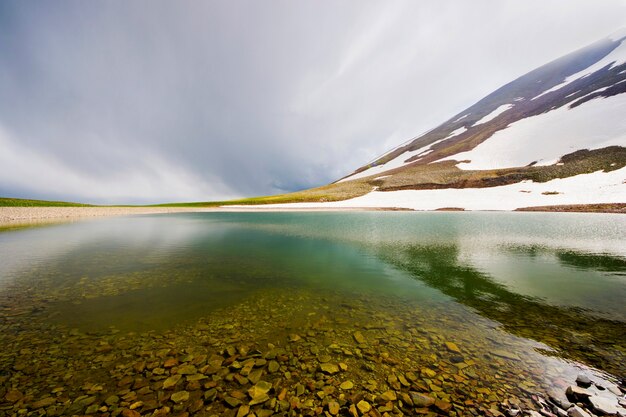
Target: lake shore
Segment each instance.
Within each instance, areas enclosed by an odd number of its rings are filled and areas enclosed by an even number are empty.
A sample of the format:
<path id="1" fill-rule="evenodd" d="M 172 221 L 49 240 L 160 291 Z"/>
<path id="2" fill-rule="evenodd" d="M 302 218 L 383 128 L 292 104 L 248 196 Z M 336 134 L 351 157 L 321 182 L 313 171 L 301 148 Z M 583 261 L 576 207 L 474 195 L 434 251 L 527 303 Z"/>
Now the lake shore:
<path id="1" fill-rule="evenodd" d="M 206 211 L 206 209 L 188 208 L 167 208 L 145 207 L 0 207 L 0 224 L 9 223 L 17 223 L 37 221 L 84 218 L 89 217 L 116 216 L 142 214 L 150 214 L 201 211 Z"/>
<path id="2" fill-rule="evenodd" d="M 398 209 L 356 208 L 337 208 L 333 207 L 323 208 L 274 208 L 258 206 L 248 207 L 133 207 L 0 207 L 0 225 L 14 225 L 36 223 L 58 222 L 58 221 L 97 217 L 120 216 L 150 214 L 203 212 L 217 212 L 270 211 L 274 212 L 283 211 L 362 211 L 403 210 Z"/>
<path id="3" fill-rule="evenodd" d="M 272 212 L 291 211 L 411 211 L 410 209 L 396 208 L 354 207 L 300 207 L 296 205 L 292 207 L 236 206 L 230 207 L 223 206 L 219 207 L 0 207 L 0 225 L 9 226 L 23 224 L 55 222 L 66 220 L 111 216 L 125 216 L 129 215 L 202 212 L 225 212 L 268 211 Z M 624 204 L 557 206 L 531 207 L 517 210 L 520 211 L 580 212 L 615 213 L 624 213 L 626 209 Z M 455 209 L 460 211 L 464 209 Z"/>

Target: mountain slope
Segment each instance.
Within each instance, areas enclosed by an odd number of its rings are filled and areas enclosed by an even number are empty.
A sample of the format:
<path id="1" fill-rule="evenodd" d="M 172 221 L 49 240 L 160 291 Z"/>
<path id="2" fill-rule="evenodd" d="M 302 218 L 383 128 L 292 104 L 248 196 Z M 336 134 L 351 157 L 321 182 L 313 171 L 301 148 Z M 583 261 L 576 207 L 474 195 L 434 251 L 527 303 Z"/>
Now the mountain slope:
<path id="1" fill-rule="evenodd" d="M 460 164 L 459 169 L 485 169 L 524 166 L 536 161 L 542 165 L 556 162 L 552 154 L 561 151 L 556 157 L 590 146 L 596 148 L 604 146 L 626 144 L 626 117 L 618 117 L 625 114 L 625 98 L 616 96 L 626 91 L 626 34 L 613 36 L 609 37 L 552 62 L 529 73 L 502 87 L 431 131 L 384 155 L 369 165 L 360 168 L 353 174 L 342 180 L 361 178 L 408 166 L 423 165 L 444 159 L 465 160 L 488 152 L 493 163 L 487 163 L 481 159 L 481 163 Z M 537 132 L 545 125 L 555 125 L 562 121 L 559 132 L 549 132 L 551 151 L 549 161 L 541 157 L 546 151 L 527 141 L 537 140 L 526 133 L 536 126 Z M 570 123 L 578 119 L 577 129 L 581 124 L 585 129 L 587 121 L 591 126 L 587 129 L 592 132 L 599 126 L 607 127 L 598 137 L 580 134 L 575 143 L 567 136 L 577 131 Z M 487 141 L 493 143 L 500 142 L 499 147 L 492 145 L 482 153 L 479 145 Z M 615 97 L 604 102 L 601 98 Z M 463 154 L 473 149 L 474 153 Z"/>
<path id="2" fill-rule="evenodd" d="M 353 188 L 353 199 L 331 203 L 335 206 L 368 206 L 431 209 L 450 206 L 471 209 L 512 209 L 534 205 L 610 203 L 626 203 L 626 93 L 626 29 L 536 69 L 503 86 L 467 109 L 426 133 L 392 150 L 332 185 L 342 190 L 343 199 Z M 325 187 L 327 201 L 340 200 L 332 195 L 332 187 Z M 497 201 L 499 191 L 510 200 L 505 204 Z M 363 196 L 363 188 L 371 191 Z"/>

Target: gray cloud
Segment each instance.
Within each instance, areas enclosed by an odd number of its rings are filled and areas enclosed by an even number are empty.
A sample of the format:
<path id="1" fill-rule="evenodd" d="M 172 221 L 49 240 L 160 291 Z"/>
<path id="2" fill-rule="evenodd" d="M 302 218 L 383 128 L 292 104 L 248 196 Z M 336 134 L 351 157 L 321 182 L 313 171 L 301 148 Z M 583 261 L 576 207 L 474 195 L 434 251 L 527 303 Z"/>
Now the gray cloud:
<path id="1" fill-rule="evenodd" d="M 626 10 L 625 1 L 536 0 L 526 1 L 353 1 L 187 2 L 123 1 L 38 3 L 17 1 L 0 2 L 0 195 L 125 203 L 204 200 L 284 192 L 324 184 L 343 176 L 384 151 L 436 125 L 512 79 L 563 54 L 596 40 L 621 27 Z"/>

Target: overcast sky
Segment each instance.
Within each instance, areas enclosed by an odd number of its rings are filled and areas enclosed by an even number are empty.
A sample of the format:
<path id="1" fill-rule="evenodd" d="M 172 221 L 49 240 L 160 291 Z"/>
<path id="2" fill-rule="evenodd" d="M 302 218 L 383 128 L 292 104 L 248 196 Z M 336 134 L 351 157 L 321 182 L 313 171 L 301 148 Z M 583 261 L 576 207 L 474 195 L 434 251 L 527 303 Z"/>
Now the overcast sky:
<path id="1" fill-rule="evenodd" d="M 0 5 L 0 196 L 71 200 L 98 203 L 138 203 L 210 200 L 286 192 L 325 184 L 342 177 L 383 152 L 451 117 L 503 84 L 551 60 L 601 38 L 626 25 L 626 0 L 504 0 L 254 1 L 68 1 L 46 2 L 1 0 Z"/>

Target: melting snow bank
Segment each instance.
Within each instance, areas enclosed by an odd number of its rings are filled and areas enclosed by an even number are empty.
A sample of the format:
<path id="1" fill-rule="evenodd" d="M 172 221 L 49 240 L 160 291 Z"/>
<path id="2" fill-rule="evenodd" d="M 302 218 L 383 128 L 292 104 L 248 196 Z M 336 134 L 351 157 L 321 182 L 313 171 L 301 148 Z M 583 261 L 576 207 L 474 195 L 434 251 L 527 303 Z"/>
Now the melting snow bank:
<path id="1" fill-rule="evenodd" d="M 525 166 L 537 160 L 539 165 L 549 165 L 554 163 L 563 155 L 582 149 L 596 149 L 614 145 L 626 146 L 626 93 L 607 98 L 596 98 L 572 109 L 566 105 L 549 112 L 519 120 L 503 130 L 497 131 L 493 136 L 469 151 L 452 155 L 440 160 L 470 160 L 471 162 L 458 164 L 458 168 L 470 170 L 474 169 L 482 170 Z"/>
<path id="2" fill-rule="evenodd" d="M 602 171 L 539 183 L 527 181 L 504 186 L 485 188 L 418 190 L 390 191 L 386 192 L 374 191 L 362 196 L 348 200 L 324 203 L 300 203 L 263 205 L 263 208 L 404 208 L 419 210 L 433 210 L 449 207 L 463 208 L 467 210 L 514 210 L 520 208 L 535 206 L 610 203 L 626 203 L 626 167 L 618 170 L 606 173 Z"/>
<path id="3" fill-rule="evenodd" d="M 476 122 L 475 122 L 473 126 L 477 126 L 478 125 L 483 124 L 494 119 L 501 114 L 510 109 L 515 105 L 513 104 L 504 104 L 506 105 L 501 105 L 490 113 L 485 116 Z"/>

